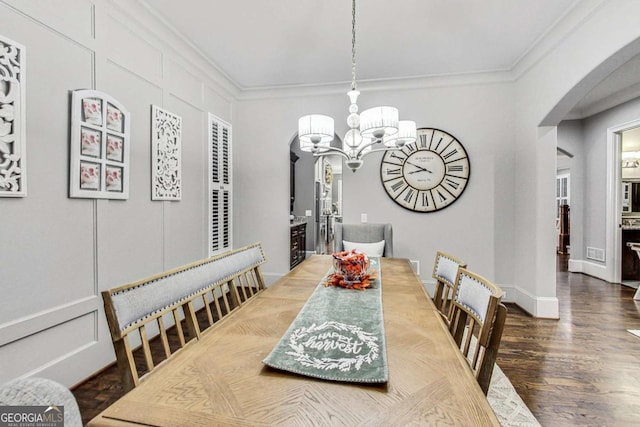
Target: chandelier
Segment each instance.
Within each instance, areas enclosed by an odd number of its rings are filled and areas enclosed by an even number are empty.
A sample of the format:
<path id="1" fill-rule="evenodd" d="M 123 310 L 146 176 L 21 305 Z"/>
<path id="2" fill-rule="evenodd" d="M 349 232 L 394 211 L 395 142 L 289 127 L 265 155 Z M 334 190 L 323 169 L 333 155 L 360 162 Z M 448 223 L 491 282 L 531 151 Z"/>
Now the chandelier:
<path id="1" fill-rule="evenodd" d="M 640 166 L 640 152 L 622 152 L 621 156 L 622 158 L 622 168 L 636 168 Z"/>
<path id="2" fill-rule="evenodd" d="M 346 159 L 345 164 L 354 172 L 362 166 L 364 156 L 373 152 L 398 149 L 416 140 L 416 125 L 414 121 L 400 120 L 397 108 L 388 106 L 379 106 L 365 110 L 358 114 L 357 100 L 360 93 L 357 89 L 356 82 L 356 0 L 352 0 L 352 76 L 351 89 L 347 94 L 350 100 L 349 113 L 347 120 L 349 128 L 344 137 L 342 149 L 330 145 L 334 138 L 334 119 L 326 115 L 316 114 L 307 115 L 300 118 L 298 122 L 298 134 L 301 151 L 311 152 L 316 156 L 333 153 L 337 153 Z M 373 148 L 375 144 L 380 144 L 377 148 Z"/>

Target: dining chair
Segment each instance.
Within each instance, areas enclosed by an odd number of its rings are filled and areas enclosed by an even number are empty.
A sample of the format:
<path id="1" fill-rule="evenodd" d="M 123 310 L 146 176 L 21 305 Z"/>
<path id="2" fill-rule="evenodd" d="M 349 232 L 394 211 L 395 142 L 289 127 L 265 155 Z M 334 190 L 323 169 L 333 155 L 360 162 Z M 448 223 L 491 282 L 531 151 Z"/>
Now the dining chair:
<path id="1" fill-rule="evenodd" d="M 365 253 L 369 256 L 380 257 L 393 257 L 393 233 L 392 224 L 387 223 L 383 224 L 368 223 L 360 224 L 336 223 L 335 226 L 334 239 L 335 243 L 334 250 L 338 252 L 345 250 L 355 249 Z"/>
<path id="2" fill-rule="evenodd" d="M 452 299 L 458 268 L 467 268 L 466 263 L 454 256 L 442 251 L 437 251 L 433 271 L 432 276 L 436 281 L 436 288 L 432 299 L 434 304 L 441 314 L 447 325 L 450 325 L 452 313 L 453 308 Z"/>
<path id="3" fill-rule="evenodd" d="M 504 293 L 500 288 L 486 279 L 464 268 L 459 268 L 457 273 L 453 297 L 453 306 L 451 322 L 449 328 L 454 340 L 474 373 L 481 388 L 486 395 L 488 391 L 492 373 L 498 352 L 507 312 L 506 307 L 501 303 Z"/>

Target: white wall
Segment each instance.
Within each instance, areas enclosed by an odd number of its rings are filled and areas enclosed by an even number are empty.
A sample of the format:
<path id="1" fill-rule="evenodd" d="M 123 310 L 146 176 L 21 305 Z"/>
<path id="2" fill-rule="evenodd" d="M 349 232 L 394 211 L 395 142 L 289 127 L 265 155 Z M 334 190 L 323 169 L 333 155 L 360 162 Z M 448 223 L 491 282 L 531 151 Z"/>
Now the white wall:
<path id="1" fill-rule="evenodd" d="M 583 222 L 584 215 L 590 210 L 585 207 L 584 199 L 585 185 L 585 175 L 589 175 L 585 169 L 583 127 L 581 120 L 563 121 L 558 127 L 558 147 L 570 153 L 573 157 L 567 160 L 570 165 L 570 228 L 571 260 L 583 259 L 584 255 L 584 247 L 583 240 L 585 229 Z M 604 166 L 605 161 L 603 157 L 602 161 Z"/>
<path id="2" fill-rule="evenodd" d="M 369 222 L 391 222 L 394 227 L 394 255 L 420 261 L 423 280 L 430 280 L 436 250 L 441 249 L 457 254 L 481 274 L 504 285 L 513 284 L 513 270 L 509 267 L 513 259 L 513 177 L 512 154 L 513 93 L 509 83 L 479 83 L 450 87 L 418 88 L 414 90 L 374 90 L 361 87 L 360 109 L 383 103 L 398 106 L 402 117 L 414 119 L 419 127 L 437 127 L 454 134 L 466 147 L 471 163 L 471 176 L 469 184 L 459 200 L 445 210 L 428 214 L 413 213 L 395 204 L 386 194 L 380 181 L 380 152 L 365 158 L 365 165 L 355 173 L 347 170 L 343 173 L 343 209 L 345 222 L 360 222 L 360 213 L 367 213 Z M 246 101 L 239 103 L 234 121 L 236 141 L 261 141 L 253 145 L 238 144 L 234 153 L 243 160 L 243 167 L 237 170 L 238 202 L 239 222 L 247 226 L 238 229 L 240 244 L 247 243 L 259 235 L 271 262 L 265 269 L 265 275 L 274 278 L 288 272 L 288 148 L 287 144 L 296 131 L 298 116 L 307 113 L 322 113 L 336 117 L 336 133 L 343 134 L 347 129 L 346 122 L 348 99 L 344 93 Z M 256 212 L 260 212 L 261 221 L 256 221 Z"/>
<path id="3" fill-rule="evenodd" d="M 24 45 L 27 53 L 26 94 L 28 196 L 24 198 L 0 198 L 0 221 L 3 225 L 0 249 L 0 382 L 22 375 L 40 375 L 55 379 L 70 386 L 115 360 L 99 292 L 207 256 L 206 126 L 207 112 L 211 112 L 228 121 L 232 118 L 232 94 L 223 79 L 210 80 L 215 71 L 132 2 L 118 1 L 61 0 L 56 2 L 8 1 L 0 3 L 0 34 Z M 69 119 L 70 89 L 94 88 L 106 92 L 124 104 L 132 114 L 130 198 L 125 201 L 68 199 Z M 183 120 L 182 146 L 183 196 L 180 202 L 151 202 L 150 112 L 152 103 L 181 116 Z M 153 34 L 143 28 L 154 28 Z"/>

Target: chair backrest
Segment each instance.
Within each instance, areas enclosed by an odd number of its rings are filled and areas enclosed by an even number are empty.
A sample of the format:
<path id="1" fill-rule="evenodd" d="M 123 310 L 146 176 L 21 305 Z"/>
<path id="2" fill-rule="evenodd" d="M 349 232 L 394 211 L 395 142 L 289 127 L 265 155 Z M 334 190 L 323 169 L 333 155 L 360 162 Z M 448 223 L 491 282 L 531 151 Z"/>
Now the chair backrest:
<path id="1" fill-rule="evenodd" d="M 345 250 L 344 241 L 355 243 L 355 247 L 359 250 L 358 243 L 373 244 L 384 241 L 384 247 L 382 256 L 387 257 L 393 257 L 393 230 L 391 224 L 378 224 L 370 223 L 360 224 L 336 223 L 334 235 L 336 252 Z M 359 247 L 364 248 L 363 252 L 369 254 L 366 249 L 367 244 Z"/>
<path id="2" fill-rule="evenodd" d="M 440 312 L 448 326 L 450 324 L 453 307 L 452 301 L 454 288 L 459 267 L 460 268 L 466 268 L 466 264 L 458 258 L 442 251 L 437 251 L 432 276 L 436 281 L 436 288 L 432 299 L 436 307 Z"/>
<path id="3" fill-rule="evenodd" d="M 142 378 L 157 366 L 152 357 L 150 334 L 157 333 L 159 350 L 166 360 L 178 351 L 200 338 L 201 334 L 215 323 L 238 308 L 250 298 L 266 288 L 260 267 L 266 260 L 260 242 L 184 266 L 147 278 L 102 292 L 108 322 L 119 367 L 127 390 L 137 386 Z M 133 349 L 139 340 L 143 356 L 137 365 Z M 165 327 L 165 321 L 173 324 Z M 169 340 L 168 329 L 172 334 Z"/>
<path id="4" fill-rule="evenodd" d="M 506 316 L 506 307 L 500 303 L 504 294 L 500 288 L 482 277 L 463 268 L 459 267 L 454 290 L 452 319 L 449 328 L 454 340 L 474 373 L 484 393 L 488 392 L 491 375 L 496 360 Z"/>
<path id="5" fill-rule="evenodd" d="M 33 377 L 15 379 L 0 386 L 0 406 L 42 406 L 52 411 L 63 411 L 58 407 L 62 406 L 64 410 L 64 426 L 75 427 L 82 427 L 82 421 L 80 411 L 74 396 L 71 391 L 61 384 L 49 379 Z"/>

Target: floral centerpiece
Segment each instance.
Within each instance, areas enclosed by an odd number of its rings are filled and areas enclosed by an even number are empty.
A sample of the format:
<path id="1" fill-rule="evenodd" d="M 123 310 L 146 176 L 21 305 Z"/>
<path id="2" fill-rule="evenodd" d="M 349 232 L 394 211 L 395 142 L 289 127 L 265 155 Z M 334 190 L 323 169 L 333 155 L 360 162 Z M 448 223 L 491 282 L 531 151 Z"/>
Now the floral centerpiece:
<path id="1" fill-rule="evenodd" d="M 371 285 L 375 277 L 375 271 L 369 273 L 370 261 L 368 256 L 355 250 L 338 252 L 332 254 L 333 260 L 334 273 L 330 274 L 327 279 L 325 286 L 338 286 L 351 289 L 363 290 Z"/>

